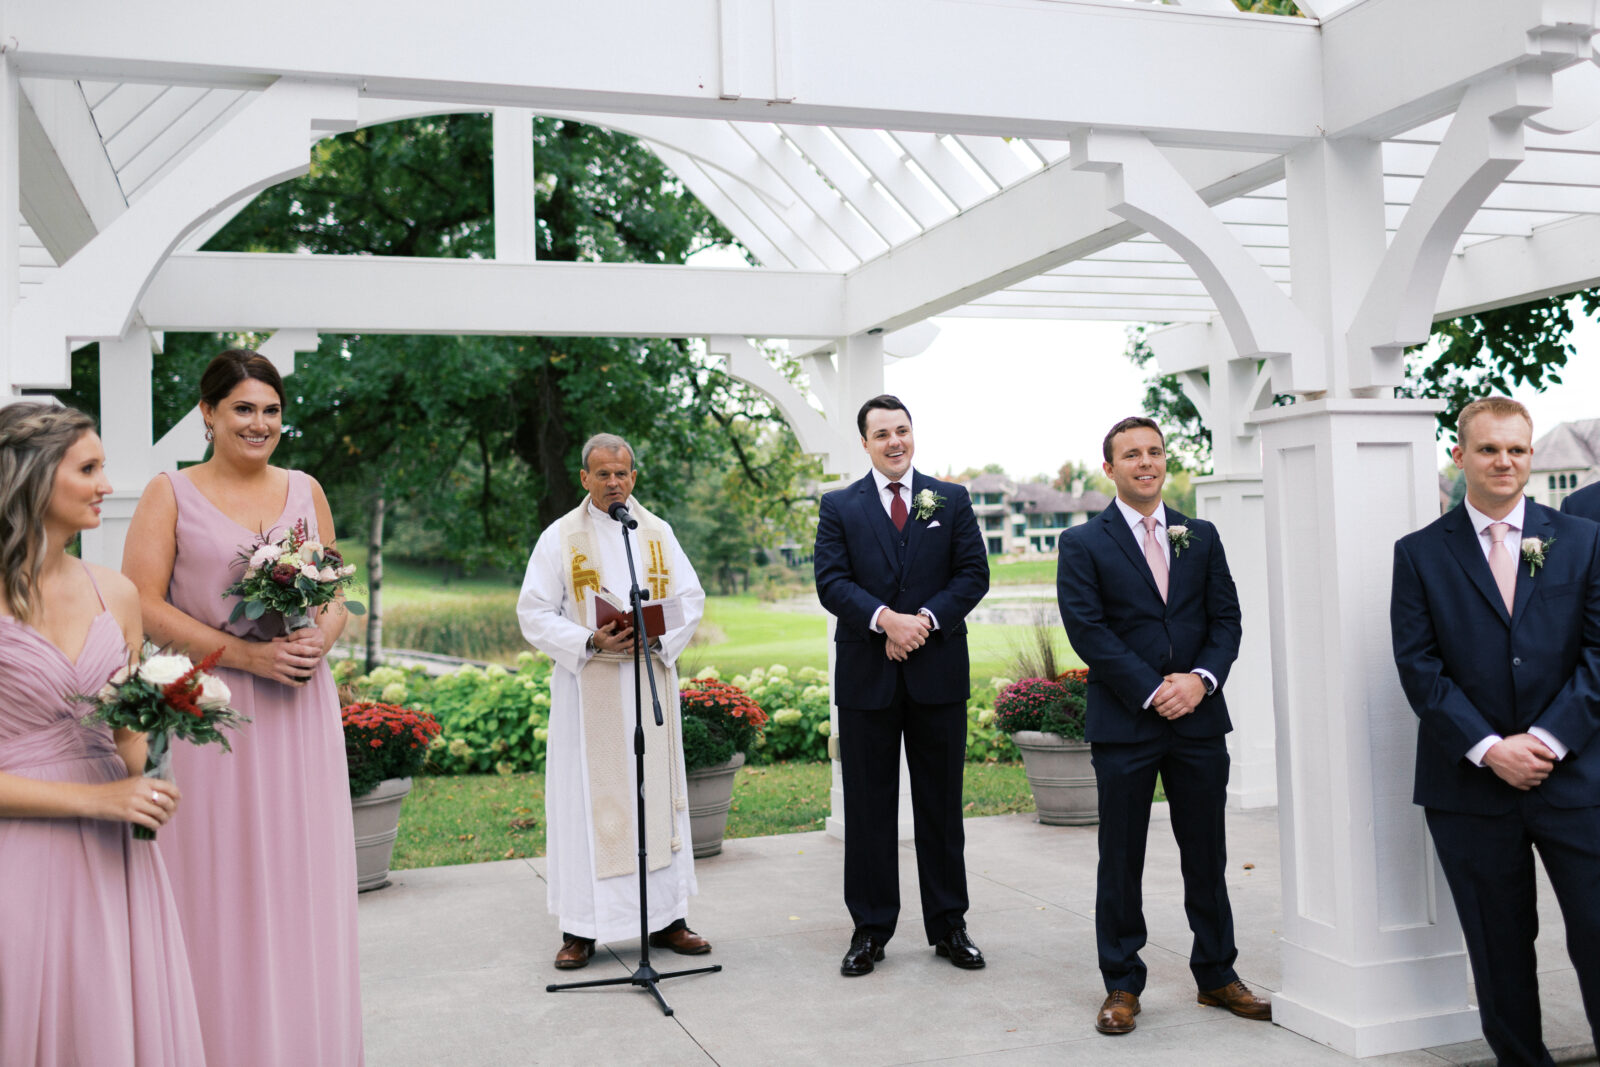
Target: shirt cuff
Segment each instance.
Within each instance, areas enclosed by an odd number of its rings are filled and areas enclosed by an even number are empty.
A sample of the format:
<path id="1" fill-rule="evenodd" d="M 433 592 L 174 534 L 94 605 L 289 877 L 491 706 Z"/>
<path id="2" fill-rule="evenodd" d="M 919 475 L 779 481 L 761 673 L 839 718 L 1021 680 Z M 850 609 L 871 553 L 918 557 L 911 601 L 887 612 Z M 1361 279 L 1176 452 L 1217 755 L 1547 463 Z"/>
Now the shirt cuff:
<path id="1" fill-rule="evenodd" d="M 1203 680 L 1207 682 L 1207 695 L 1213 695 L 1219 690 L 1220 686 L 1215 676 L 1205 668 L 1197 668 L 1192 669 L 1191 673 L 1201 676 Z"/>
<path id="2" fill-rule="evenodd" d="M 1147 709 L 1151 706 L 1156 695 L 1160 692 L 1161 685 L 1158 685 L 1157 689 L 1153 691 L 1140 708 Z M 1163 685 L 1166 683 L 1163 679 Z"/>
<path id="3" fill-rule="evenodd" d="M 939 630 L 939 625 L 937 619 L 931 611 L 925 607 L 919 609 L 918 614 L 927 616 L 932 630 Z"/>
<path id="4" fill-rule="evenodd" d="M 1546 745 L 1556 757 L 1558 761 L 1565 759 L 1569 751 L 1565 745 L 1542 727 L 1534 726 L 1529 728 L 1528 733 L 1536 738 Z"/>
<path id="5" fill-rule="evenodd" d="M 1476 766 L 1483 767 L 1483 759 L 1488 750 L 1495 744 L 1504 739 L 1499 734 L 1490 734 L 1466 752 L 1466 758 Z"/>
<path id="6" fill-rule="evenodd" d="M 880 605 L 874 612 L 869 622 L 869 628 L 872 632 L 879 633 L 884 632 L 879 624 L 879 618 L 884 611 L 888 610 L 887 605 Z"/>

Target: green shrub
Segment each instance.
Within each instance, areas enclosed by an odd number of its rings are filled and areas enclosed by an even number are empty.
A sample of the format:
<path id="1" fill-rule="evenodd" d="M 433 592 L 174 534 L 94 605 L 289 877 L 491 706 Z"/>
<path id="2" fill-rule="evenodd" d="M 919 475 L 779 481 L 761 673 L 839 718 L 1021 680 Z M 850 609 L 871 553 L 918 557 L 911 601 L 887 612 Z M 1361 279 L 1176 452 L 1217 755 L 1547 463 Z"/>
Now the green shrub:
<path id="1" fill-rule="evenodd" d="M 813 761 L 826 759 L 831 726 L 829 714 L 829 688 L 825 672 L 808 666 L 791 673 L 786 665 L 778 664 L 768 668 L 756 668 L 748 676 L 740 675 L 731 680 L 733 685 L 745 691 L 770 717 L 762 739 L 751 752 L 751 761 L 763 763 L 785 760 Z"/>
<path id="2" fill-rule="evenodd" d="M 528 648 L 516 615 L 517 590 L 508 590 L 504 593 L 486 593 L 466 598 L 454 598 L 432 604 L 397 605 L 383 610 L 384 644 L 392 649 L 406 649 L 473 659 L 493 659 L 511 656 Z"/>

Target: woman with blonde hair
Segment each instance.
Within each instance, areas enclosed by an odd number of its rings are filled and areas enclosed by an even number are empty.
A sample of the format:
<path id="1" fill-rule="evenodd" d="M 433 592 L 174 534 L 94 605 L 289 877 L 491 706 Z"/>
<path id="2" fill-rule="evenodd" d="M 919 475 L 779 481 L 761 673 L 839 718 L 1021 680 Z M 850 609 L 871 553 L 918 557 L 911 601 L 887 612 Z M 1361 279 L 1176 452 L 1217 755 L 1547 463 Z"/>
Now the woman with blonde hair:
<path id="1" fill-rule="evenodd" d="M 99 526 L 100 501 L 111 489 L 104 476 L 104 454 L 92 420 L 78 411 L 23 401 L 0 408 L 0 705 L 0 1064 L 186 1065 L 204 1063 L 200 1029 L 182 933 L 164 867 L 154 844 L 132 839 L 131 826 L 161 827 L 175 811 L 180 791 L 170 782 L 143 778 L 145 737 L 80 722 L 93 708 L 86 700 L 131 661 L 142 640 L 137 594 L 127 578 L 68 555 L 67 544 L 78 532 Z"/>
<path id="2" fill-rule="evenodd" d="M 305 521 L 310 538 L 331 545 L 334 533 L 328 502 L 314 478 L 269 463 L 283 429 L 285 397 L 281 379 L 270 361 L 253 351 L 229 350 L 214 358 L 201 377 L 199 406 L 214 452 L 204 463 L 156 477 L 146 488 L 130 525 L 122 567 L 138 589 L 146 625 L 155 639 L 194 654 L 224 649 L 217 675 L 229 686 L 234 707 L 253 721 L 235 737 L 231 755 L 211 746 L 174 745 L 173 772 L 191 796 L 184 821 L 161 839 L 188 942 L 208 1059 L 218 1064 L 357 1065 L 362 1057 L 357 934 L 354 832 L 337 691 L 324 658 L 348 618 L 338 602 L 320 611 L 311 626 L 285 634 L 287 620 L 275 613 L 230 621 L 239 597 L 222 595 L 243 572 L 242 553 L 260 537 Z"/>

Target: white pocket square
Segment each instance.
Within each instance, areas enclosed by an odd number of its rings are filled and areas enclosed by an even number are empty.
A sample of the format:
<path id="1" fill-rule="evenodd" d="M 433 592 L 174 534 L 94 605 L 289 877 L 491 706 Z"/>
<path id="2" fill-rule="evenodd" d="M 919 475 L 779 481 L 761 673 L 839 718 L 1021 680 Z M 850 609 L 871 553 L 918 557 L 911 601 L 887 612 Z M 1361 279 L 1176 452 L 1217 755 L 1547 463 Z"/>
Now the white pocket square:
<path id="1" fill-rule="evenodd" d="M 938 520 L 934 520 L 929 523 L 928 529 L 932 529 L 938 527 L 940 524 Z"/>

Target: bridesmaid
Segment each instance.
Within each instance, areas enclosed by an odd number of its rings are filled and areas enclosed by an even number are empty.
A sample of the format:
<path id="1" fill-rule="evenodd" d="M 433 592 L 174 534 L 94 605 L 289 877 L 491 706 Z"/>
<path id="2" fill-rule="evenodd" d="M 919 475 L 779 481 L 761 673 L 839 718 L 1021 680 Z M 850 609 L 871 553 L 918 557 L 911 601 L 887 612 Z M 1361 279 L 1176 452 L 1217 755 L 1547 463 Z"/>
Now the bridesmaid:
<path id="1" fill-rule="evenodd" d="M 362 1061 L 354 839 L 341 721 L 335 687 L 324 657 L 348 618 L 338 603 L 323 610 L 314 626 L 283 637 L 281 616 L 270 613 L 256 623 L 227 621 L 238 599 L 221 594 L 242 573 L 238 553 L 257 538 L 305 519 L 313 537 L 331 544 L 334 534 L 329 506 L 319 484 L 303 473 L 269 465 L 282 430 L 285 400 L 282 380 L 270 362 L 255 352 L 229 349 L 213 359 L 201 378 L 199 406 L 214 453 L 202 464 L 156 477 L 146 489 L 133 516 L 124 552 L 124 571 L 137 587 L 147 628 L 154 639 L 198 654 L 224 647 L 218 674 L 231 689 L 235 708 L 254 720 L 234 739 L 232 755 L 211 747 L 175 746 L 173 772 L 191 797 L 184 821 L 160 837 L 188 941 L 207 1055 L 213 1063 L 232 1065 L 355 1065 Z"/>
<path id="2" fill-rule="evenodd" d="M 162 827 L 177 807 L 179 792 L 172 784 L 138 776 L 146 760 L 143 734 L 81 724 L 90 707 L 73 696 L 96 693 L 142 643 L 137 593 L 123 576 L 67 555 L 66 544 L 79 531 L 99 526 L 100 501 L 108 493 L 102 448 L 90 417 L 69 409 L 22 401 L 0 409 L 0 712 L 0 1064 L 188 1065 L 204 1063 L 200 1028 L 180 924 L 161 858 L 152 843 L 133 841 L 130 826 Z"/>

